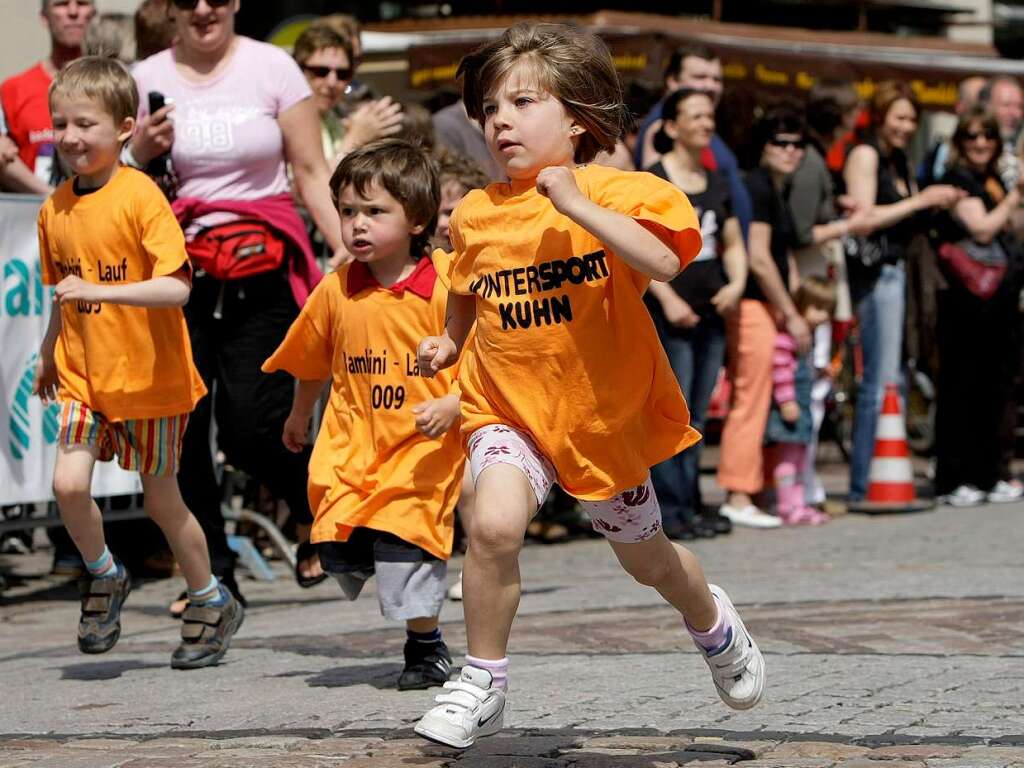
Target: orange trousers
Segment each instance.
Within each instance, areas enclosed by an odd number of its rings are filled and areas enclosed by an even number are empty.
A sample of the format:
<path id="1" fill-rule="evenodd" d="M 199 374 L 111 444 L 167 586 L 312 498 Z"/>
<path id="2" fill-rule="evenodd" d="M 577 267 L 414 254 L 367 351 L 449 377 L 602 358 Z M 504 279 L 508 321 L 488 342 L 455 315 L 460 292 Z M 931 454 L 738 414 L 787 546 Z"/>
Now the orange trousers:
<path id="1" fill-rule="evenodd" d="M 777 327 L 768 305 L 759 301 L 743 299 L 738 308 L 727 320 L 727 350 L 728 368 L 732 387 L 729 411 L 721 435 L 720 457 L 717 479 L 719 486 L 728 491 L 752 494 L 762 491 L 764 483 L 763 441 L 771 404 L 772 390 L 772 357 Z"/>

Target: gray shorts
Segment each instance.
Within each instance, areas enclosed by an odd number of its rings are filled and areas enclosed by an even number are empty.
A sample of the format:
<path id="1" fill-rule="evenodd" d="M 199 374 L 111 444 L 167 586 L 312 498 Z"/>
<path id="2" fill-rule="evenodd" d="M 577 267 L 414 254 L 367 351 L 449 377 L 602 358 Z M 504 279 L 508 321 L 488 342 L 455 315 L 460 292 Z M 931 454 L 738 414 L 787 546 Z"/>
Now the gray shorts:
<path id="1" fill-rule="evenodd" d="M 383 617 L 404 622 L 409 619 L 438 617 L 445 598 L 447 562 L 389 533 L 366 528 L 356 528 L 347 542 L 318 543 L 317 548 L 324 571 L 334 576 L 349 600 L 356 600 L 369 577 L 376 575 L 378 599 Z"/>

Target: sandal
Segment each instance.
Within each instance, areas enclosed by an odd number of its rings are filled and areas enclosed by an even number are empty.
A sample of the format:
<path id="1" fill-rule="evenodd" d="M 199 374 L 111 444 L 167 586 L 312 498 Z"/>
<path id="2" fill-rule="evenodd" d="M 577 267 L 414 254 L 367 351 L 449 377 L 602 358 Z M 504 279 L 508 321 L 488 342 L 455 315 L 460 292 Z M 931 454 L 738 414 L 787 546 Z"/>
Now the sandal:
<path id="1" fill-rule="evenodd" d="M 304 541 L 299 543 L 296 548 L 296 563 L 294 571 L 295 580 L 300 587 L 305 588 L 310 588 L 323 582 L 328 578 L 328 574 L 322 571 L 319 575 L 313 576 L 304 576 L 301 572 L 302 566 L 314 558 L 319 564 L 319 553 L 315 545 L 308 541 Z"/>
<path id="2" fill-rule="evenodd" d="M 181 632 L 182 642 L 172 655 L 171 666 L 175 669 L 196 669 L 217 664 L 227 651 L 232 637 L 241 626 L 244 620 L 245 611 L 240 602 L 226 588 L 221 587 L 221 594 L 226 596 L 226 601 L 221 606 L 199 605 L 189 605 L 183 615 L 183 623 Z"/>
<path id="3" fill-rule="evenodd" d="M 132 589 L 131 577 L 120 563 L 116 563 L 117 573 L 106 578 L 82 577 L 78 583 L 81 600 L 81 613 L 78 630 L 78 647 L 83 653 L 96 654 L 107 652 L 115 645 L 121 634 L 120 612 L 123 604 Z"/>

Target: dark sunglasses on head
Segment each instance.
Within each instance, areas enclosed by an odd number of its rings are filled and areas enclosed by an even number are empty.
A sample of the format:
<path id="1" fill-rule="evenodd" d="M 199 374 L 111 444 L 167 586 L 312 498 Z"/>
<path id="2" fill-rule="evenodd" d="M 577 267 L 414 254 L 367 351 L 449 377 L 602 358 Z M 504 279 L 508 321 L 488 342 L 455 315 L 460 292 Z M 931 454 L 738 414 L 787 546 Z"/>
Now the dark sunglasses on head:
<path id="1" fill-rule="evenodd" d="M 984 138 L 994 142 L 998 138 L 998 134 L 993 131 L 987 130 L 985 131 L 973 131 L 964 133 L 964 139 L 967 141 L 974 141 L 980 138 Z"/>
<path id="2" fill-rule="evenodd" d="M 323 66 L 317 66 L 303 65 L 303 69 L 307 72 L 318 78 L 325 78 L 333 71 L 338 81 L 347 81 L 351 80 L 353 73 L 352 67 L 344 68 L 334 68 Z"/>
<path id="3" fill-rule="evenodd" d="M 783 148 L 791 147 L 799 149 L 803 149 L 806 144 L 806 139 L 790 139 L 770 138 L 769 143 L 773 146 Z"/>
<path id="4" fill-rule="evenodd" d="M 194 10 L 198 6 L 199 0 L 172 0 L 173 5 L 180 10 L 185 10 L 189 11 Z M 215 8 L 227 6 L 233 0 L 205 0 L 210 7 Z"/>

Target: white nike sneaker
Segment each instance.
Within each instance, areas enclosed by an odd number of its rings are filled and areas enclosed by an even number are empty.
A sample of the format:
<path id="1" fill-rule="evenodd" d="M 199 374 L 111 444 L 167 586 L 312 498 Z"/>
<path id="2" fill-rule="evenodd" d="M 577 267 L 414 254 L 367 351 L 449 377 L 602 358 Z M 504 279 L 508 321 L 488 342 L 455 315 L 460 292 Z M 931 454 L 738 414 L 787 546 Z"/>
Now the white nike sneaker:
<path id="1" fill-rule="evenodd" d="M 451 747 L 464 748 L 471 746 L 478 738 L 496 733 L 502 728 L 506 705 L 506 690 L 491 687 L 492 677 L 488 671 L 468 665 L 462 667 L 459 679 L 444 684 L 444 692 L 435 697 L 436 706 L 427 712 L 414 727 L 416 733 L 428 739 Z"/>
<path id="2" fill-rule="evenodd" d="M 782 522 L 779 517 L 763 512 L 755 506 L 750 504 L 741 507 L 737 507 L 724 503 L 720 508 L 721 514 L 732 521 L 734 525 L 756 528 L 777 528 L 782 526 Z"/>
<path id="3" fill-rule="evenodd" d="M 695 642 L 710 669 L 719 695 L 723 702 L 733 709 L 744 710 L 754 707 L 761 700 L 765 684 L 765 667 L 763 657 L 757 645 L 747 631 L 743 622 L 725 591 L 714 585 L 709 585 L 709 589 L 717 599 L 721 610 L 725 611 L 732 630 L 724 648 L 711 655 L 701 646 Z"/>

